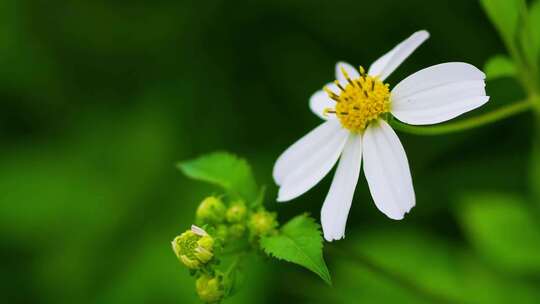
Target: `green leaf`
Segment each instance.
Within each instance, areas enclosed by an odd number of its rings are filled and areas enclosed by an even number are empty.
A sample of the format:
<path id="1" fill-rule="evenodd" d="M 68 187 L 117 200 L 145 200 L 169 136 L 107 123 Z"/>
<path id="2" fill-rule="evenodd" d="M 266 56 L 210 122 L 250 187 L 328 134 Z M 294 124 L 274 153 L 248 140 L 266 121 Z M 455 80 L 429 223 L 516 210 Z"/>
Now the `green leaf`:
<path id="1" fill-rule="evenodd" d="M 521 0 L 481 0 L 482 5 L 486 13 L 500 34 L 507 47 L 512 47 L 514 44 L 514 39 L 518 25 Z"/>
<path id="2" fill-rule="evenodd" d="M 486 74 L 488 80 L 491 80 L 504 77 L 514 77 L 516 74 L 516 69 L 515 65 L 512 60 L 508 57 L 504 55 L 495 55 L 489 59 L 485 65 L 484 70 Z"/>
<path id="3" fill-rule="evenodd" d="M 519 51 L 528 67 L 534 71 L 537 65 L 537 54 L 536 43 L 534 35 L 538 33 L 537 29 L 533 28 L 532 20 L 533 16 L 531 15 L 534 11 L 529 11 L 526 4 L 524 0 L 523 0 L 520 8 L 520 12 L 518 28 L 519 47 L 520 47 Z"/>
<path id="4" fill-rule="evenodd" d="M 194 179 L 211 183 L 219 186 L 225 189 L 231 195 L 240 197 L 250 202 L 256 200 L 259 192 L 253 175 L 250 167 L 246 160 L 239 158 L 232 154 L 224 152 L 217 152 L 205 155 L 193 160 L 181 162 L 177 165 L 182 172 L 189 177 Z"/>
<path id="5" fill-rule="evenodd" d="M 261 247 L 267 254 L 276 258 L 301 265 L 312 271 L 321 277 L 327 284 L 331 284 L 331 278 L 322 254 L 323 242 L 319 225 L 310 217 L 304 214 L 293 218 L 282 227 L 277 235 L 262 238 L 260 242 Z"/>
<path id="6" fill-rule="evenodd" d="M 460 242 L 425 229 L 401 225 L 394 227 L 375 227 L 363 229 L 361 234 L 353 234 L 347 240 L 347 246 L 338 251 L 330 251 L 333 256 L 333 279 L 336 284 L 331 290 L 315 286 L 312 290 L 313 299 L 322 298 L 330 293 L 336 299 L 329 299 L 325 302 L 348 303 L 372 303 L 373 299 L 377 299 L 376 303 L 451 303 L 470 304 L 487 303 L 494 304 L 517 303 L 537 303 L 540 293 L 536 282 L 495 270 L 480 259 Z"/>
<path id="7" fill-rule="evenodd" d="M 535 56 L 540 60 L 540 0 L 537 0 L 530 6 L 529 11 L 529 18 L 528 22 L 530 31 L 531 39 L 532 41 L 530 42 L 534 51 Z"/>
<path id="8" fill-rule="evenodd" d="M 465 196 L 459 209 L 459 219 L 468 237 L 477 250 L 481 254 L 494 265 L 506 270 L 518 273 L 540 273 L 540 224 L 536 219 L 530 207 L 521 198 L 499 194 L 477 194 Z"/>

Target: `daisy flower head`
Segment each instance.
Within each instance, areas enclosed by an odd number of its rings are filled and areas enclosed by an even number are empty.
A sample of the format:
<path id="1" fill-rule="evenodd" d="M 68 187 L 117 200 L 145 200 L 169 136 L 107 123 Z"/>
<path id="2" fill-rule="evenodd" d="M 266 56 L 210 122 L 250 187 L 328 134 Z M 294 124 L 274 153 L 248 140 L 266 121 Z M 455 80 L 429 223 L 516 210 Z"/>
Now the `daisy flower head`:
<path id="1" fill-rule="evenodd" d="M 289 201 L 303 194 L 314 186 L 339 162 L 321 211 L 321 222 L 325 239 L 329 241 L 344 238 L 346 222 L 363 161 L 363 169 L 373 201 L 378 209 L 391 219 L 399 220 L 415 206 L 415 195 L 407 157 L 399 139 L 386 120 L 392 117 L 411 125 L 425 125 L 444 122 L 481 106 L 490 100 L 485 91 L 485 74 L 468 63 L 454 62 L 440 64 L 423 69 L 407 77 L 392 88 L 384 81 L 407 57 L 429 37 L 428 31 L 418 31 L 371 64 L 367 72 L 361 67 L 357 69 L 342 61 L 336 64 L 336 80 L 311 96 L 309 104 L 312 111 L 325 121 L 288 148 L 277 160 L 273 170 L 273 178 L 279 187 L 278 202 Z"/>

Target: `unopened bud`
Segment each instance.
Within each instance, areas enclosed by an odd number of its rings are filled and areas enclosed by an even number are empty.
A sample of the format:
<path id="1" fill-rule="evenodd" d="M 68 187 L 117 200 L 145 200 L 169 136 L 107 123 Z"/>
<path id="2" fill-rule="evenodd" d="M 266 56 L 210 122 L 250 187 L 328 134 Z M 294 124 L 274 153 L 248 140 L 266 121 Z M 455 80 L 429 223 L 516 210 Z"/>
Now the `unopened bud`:
<path id="1" fill-rule="evenodd" d="M 227 240 L 229 236 L 229 230 L 226 224 L 221 224 L 217 226 L 216 231 L 216 237 L 223 241 L 223 242 L 227 241 Z"/>
<path id="2" fill-rule="evenodd" d="M 245 224 L 240 224 L 240 223 L 238 224 L 232 224 L 229 229 L 229 234 L 231 238 L 236 239 L 240 238 L 244 235 L 246 228 Z"/>
<path id="3" fill-rule="evenodd" d="M 227 210 L 226 214 L 226 218 L 229 223 L 237 223 L 243 221 L 245 218 L 247 213 L 247 209 L 244 202 L 242 201 L 238 201 L 231 203 L 230 207 Z"/>
<path id="4" fill-rule="evenodd" d="M 196 290 L 198 295 L 200 299 L 206 303 L 216 303 L 220 302 L 223 298 L 225 294 L 224 274 L 218 273 L 213 276 L 206 274 L 204 274 L 199 277 L 196 282 Z"/>
<path id="5" fill-rule="evenodd" d="M 200 204 L 196 211 L 197 221 L 203 223 L 219 223 L 223 222 L 224 218 L 225 218 L 226 208 L 223 202 L 219 198 L 211 196 L 204 199 Z"/>
<path id="6" fill-rule="evenodd" d="M 276 230 L 278 223 L 276 220 L 276 214 L 268 212 L 264 210 L 254 212 L 251 216 L 248 223 L 248 227 L 252 236 L 265 236 L 270 235 L 276 232 Z"/>

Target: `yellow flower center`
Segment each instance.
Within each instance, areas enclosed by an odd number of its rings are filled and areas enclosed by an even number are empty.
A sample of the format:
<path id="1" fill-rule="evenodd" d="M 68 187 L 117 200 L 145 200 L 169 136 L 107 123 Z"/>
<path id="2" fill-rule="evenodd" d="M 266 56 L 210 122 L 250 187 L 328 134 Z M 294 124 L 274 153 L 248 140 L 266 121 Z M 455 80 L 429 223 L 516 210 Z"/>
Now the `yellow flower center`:
<path id="1" fill-rule="evenodd" d="M 351 79 L 347 73 L 342 67 L 341 71 L 347 80 L 347 85 L 340 84 L 336 79 L 335 83 L 340 91 L 339 93 L 331 91 L 328 87 L 324 88 L 330 98 L 337 102 L 334 109 L 330 108 L 325 109 L 325 114 L 335 114 L 341 122 L 342 126 L 352 132 L 359 133 L 363 131 L 371 121 L 378 119 L 382 115 L 390 111 L 390 96 L 389 85 L 384 83 L 376 77 L 366 75 L 365 70 L 360 66 L 360 77 L 356 79 Z"/>

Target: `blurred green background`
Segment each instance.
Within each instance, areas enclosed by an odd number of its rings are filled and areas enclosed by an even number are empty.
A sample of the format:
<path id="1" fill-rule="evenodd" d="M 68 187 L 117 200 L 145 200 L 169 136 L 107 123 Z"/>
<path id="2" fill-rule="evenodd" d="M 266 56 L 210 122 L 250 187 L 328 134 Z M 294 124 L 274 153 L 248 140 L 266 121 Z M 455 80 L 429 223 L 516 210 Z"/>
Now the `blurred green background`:
<path id="1" fill-rule="evenodd" d="M 447 61 L 465 61 L 481 67 L 491 55 L 505 52 L 501 41 L 476 0 L 353 1 L 263 0 L 259 1 L 87 0 L 57 1 L 33 0 L 0 0 L 0 294 L 6 303 L 198 303 L 193 281 L 169 248 L 171 239 L 191 225 L 195 208 L 203 197 L 217 189 L 184 178 L 174 167 L 175 162 L 216 150 L 228 150 L 250 160 L 259 182 L 268 186 L 267 207 L 279 211 L 281 222 L 308 209 L 317 218 L 331 178 L 293 202 L 278 205 L 271 175 L 272 164 L 285 148 L 320 123 L 306 105 L 311 94 L 332 78 L 335 61 L 342 60 L 366 66 L 416 30 L 428 29 L 432 37 L 389 78 L 391 85 L 420 68 Z M 330 288 L 302 267 L 258 258 L 249 265 L 243 289 L 227 303 L 396 303 L 537 303 L 540 296 L 540 241 L 539 204 L 530 195 L 529 162 L 532 116 L 526 114 L 494 125 L 459 134 L 435 137 L 399 135 L 408 154 L 417 196 L 417 205 L 404 221 L 394 222 L 376 210 L 362 176 L 349 217 L 346 240 L 326 246 L 355 252 L 370 260 L 374 267 L 346 259 L 327 250 L 326 258 L 335 284 Z M 516 84 L 504 79 L 488 83 L 488 93 L 494 97 L 484 111 L 519 98 L 520 91 Z"/>

